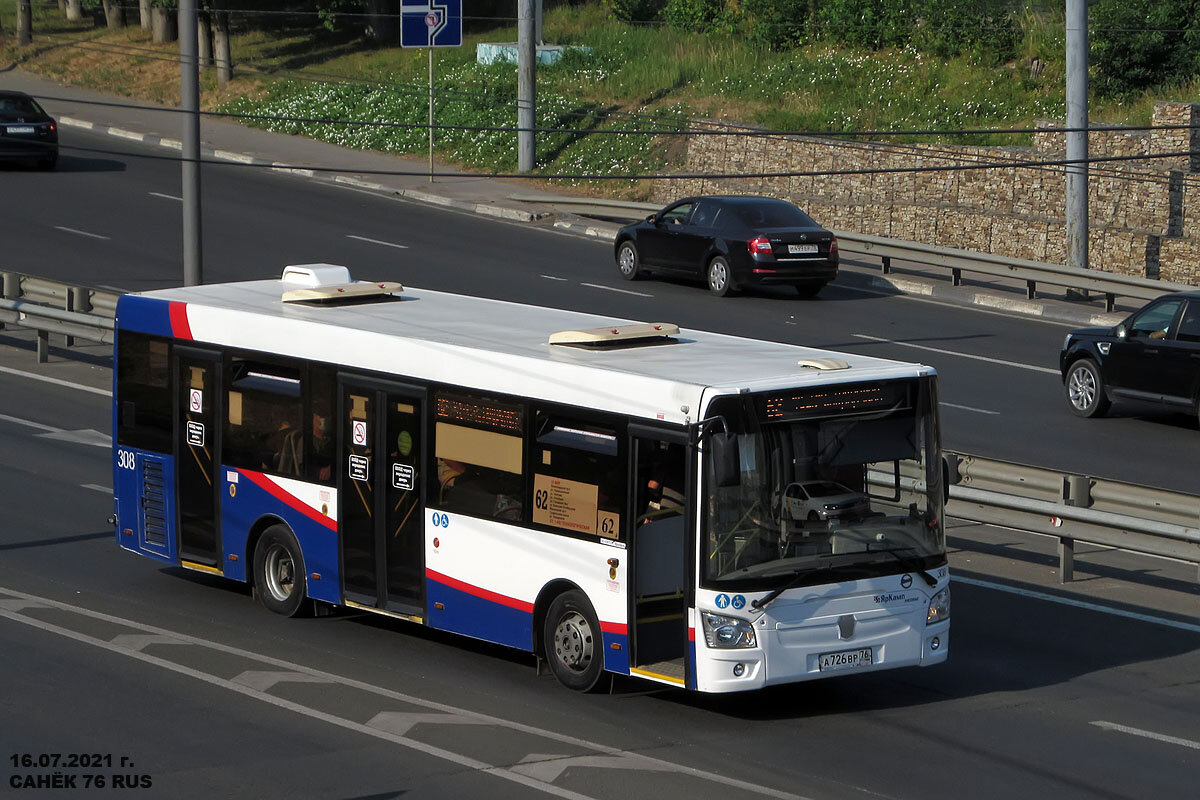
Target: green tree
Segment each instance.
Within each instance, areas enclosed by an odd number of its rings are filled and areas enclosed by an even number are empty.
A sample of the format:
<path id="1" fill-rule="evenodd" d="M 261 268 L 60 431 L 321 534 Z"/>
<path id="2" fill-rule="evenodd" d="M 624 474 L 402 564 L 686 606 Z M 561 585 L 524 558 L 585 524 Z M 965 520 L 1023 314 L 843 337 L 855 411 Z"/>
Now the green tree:
<path id="1" fill-rule="evenodd" d="M 1098 0 L 1090 9 L 1090 63 L 1094 70 L 1094 88 L 1100 95 L 1119 96 L 1162 84 L 1184 82 L 1200 74 L 1200 0 Z"/>

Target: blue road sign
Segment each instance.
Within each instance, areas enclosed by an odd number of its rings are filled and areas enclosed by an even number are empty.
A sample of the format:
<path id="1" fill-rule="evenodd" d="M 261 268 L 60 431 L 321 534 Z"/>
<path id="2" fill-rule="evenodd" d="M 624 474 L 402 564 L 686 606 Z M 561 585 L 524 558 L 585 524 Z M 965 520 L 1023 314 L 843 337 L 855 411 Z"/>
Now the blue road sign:
<path id="1" fill-rule="evenodd" d="M 462 45 L 462 0 L 402 0 L 401 15 L 401 47 L 457 47 Z"/>

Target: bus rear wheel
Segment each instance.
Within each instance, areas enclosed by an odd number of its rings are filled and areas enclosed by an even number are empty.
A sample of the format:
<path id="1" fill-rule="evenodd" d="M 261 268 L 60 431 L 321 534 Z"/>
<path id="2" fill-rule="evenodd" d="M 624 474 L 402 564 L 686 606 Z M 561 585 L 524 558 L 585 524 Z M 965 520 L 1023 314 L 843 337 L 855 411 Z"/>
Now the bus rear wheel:
<path id="1" fill-rule="evenodd" d="M 599 623 L 586 596 L 577 589 L 561 593 L 551 604 L 545 618 L 543 633 L 544 654 L 554 675 L 564 686 L 579 691 L 587 692 L 595 688 L 603 672 L 603 644 Z"/>
<path id="2" fill-rule="evenodd" d="M 303 557 L 295 537 L 286 526 L 277 524 L 270 527 L 262 534 L 255 549 L 253 563 L 253 573 L 256 593 L 263 606 L 273 612 L 289 617 L 300 614 L 306 598 Z"/>

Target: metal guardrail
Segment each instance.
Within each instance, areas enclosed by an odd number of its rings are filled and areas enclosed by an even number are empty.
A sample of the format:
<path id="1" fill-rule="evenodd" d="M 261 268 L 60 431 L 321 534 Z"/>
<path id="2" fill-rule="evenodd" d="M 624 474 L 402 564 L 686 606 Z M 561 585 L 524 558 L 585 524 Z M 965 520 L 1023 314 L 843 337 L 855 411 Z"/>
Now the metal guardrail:
<path id="1" fill-rule="evenodd" d="M 954 466 L 946 515 L 1057 538 L 1061 583 L 1072 580 L 1076 541 L 1187 561 L 1200 566 L 1200 496 L 1158 489 L 963 454 L 948 453 L 949 460 Z"/>
<path id="2" fill-rule="evenodd" d="M 1015 279 L 1025 282 L 1027 299 L 1035 299 L 1038 283 L 1089 291 L 1104 294 L 1106 311 L 1113 312 L 1117 297 L 1149 300 L 1169 292 L 1193 290 L 1197 287 L 1184 284 L 981 253 L 839 230 L 834 230 L 841 252 L 881 258 L 883 274 L 892 273 L 891 259 L 950 269 L 953 286 L 962 285 L 962 274 L 968 272 Z M 563 205 L 583 215 L 638 218 L 663 207 L 655 204 L 591 199 L 562 198 L 556 195 L 519 193 L 508 196 L 512 200 L 550 205 Z"/>
<path id="3" fill-rule="evenodd" d="M 39 364 L 48 361 L 49 337 L 51 333 L 64 335 L 66 347 L 72 347 L 76 338 L 106 344 L 113 343 L 114 316 L 119 293 L 56 282 L 12 272 L 0 273 L 0 330 L 7 324 L 37 330 L 37 357 Z"/>

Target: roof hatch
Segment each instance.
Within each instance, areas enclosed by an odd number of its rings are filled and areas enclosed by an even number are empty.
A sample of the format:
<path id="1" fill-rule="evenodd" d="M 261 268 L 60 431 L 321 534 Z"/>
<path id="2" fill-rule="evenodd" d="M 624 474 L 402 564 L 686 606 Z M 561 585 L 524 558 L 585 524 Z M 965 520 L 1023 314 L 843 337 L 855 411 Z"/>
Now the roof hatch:
<path id="1" fill-rule="evenodd" d="M 294 287 L 285 290 L 281 300 L 286 303 L 302 303 L 321 305 L 353 302 L 358 303 L 397 299 L 393 297 L 403 291 L 403 286 L 397 282 L 381 282 L 353 281 L 347 267 L 322 263 L 317 264 L 293 265 L 285 267 L 281 280 L 286 286 Z"/>
<path id="2" fill-rule="evenodd" d="M 548 343 L 552 345 L 562 345 L 593 349 L 621 349 L 631 347 L 677 343 L 678 340 L 671 338 L 679 333 L 679 326 L 671 323 L 639 323 L 633 324 L 578 330 L 559 331 L 550 335 Z"/>
<path id="3" fill-rule="evenodd" d="M 805 369 L 824 370 L 840 370 L 849 368 L 849 363 L 843 359 L 837 358 L 813 358 L 811 359 L 803 359 L 797 362 L 800 367 Z"/>

